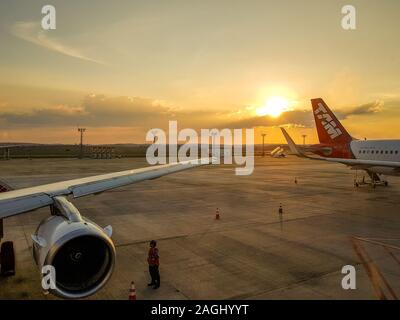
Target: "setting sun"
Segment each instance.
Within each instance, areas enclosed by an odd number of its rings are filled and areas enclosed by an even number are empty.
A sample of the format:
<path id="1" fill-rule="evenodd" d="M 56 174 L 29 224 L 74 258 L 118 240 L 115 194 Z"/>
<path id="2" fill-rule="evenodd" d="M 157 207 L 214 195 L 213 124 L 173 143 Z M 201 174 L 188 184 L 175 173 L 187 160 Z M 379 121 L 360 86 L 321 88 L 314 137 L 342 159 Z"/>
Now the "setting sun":
<path id="1" fill-rule="evenodd" d="M 255 113 L 259 116 L 263 116 L 267 115 L 272 117 L 276 117 L 280 116 L 283 112 L 288 111 L 289 101 L 285 98 L 279 96 L 275 96 L 268 99 L 267 99 L 264 105 L 256 109 Z"/>

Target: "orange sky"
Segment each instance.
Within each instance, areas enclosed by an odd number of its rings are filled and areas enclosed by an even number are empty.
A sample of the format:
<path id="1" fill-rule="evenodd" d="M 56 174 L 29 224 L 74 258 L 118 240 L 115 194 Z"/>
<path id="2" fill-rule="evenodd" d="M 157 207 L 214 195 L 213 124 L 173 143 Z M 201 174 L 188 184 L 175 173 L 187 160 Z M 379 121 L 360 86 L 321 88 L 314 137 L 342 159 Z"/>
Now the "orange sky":
<path id="1" fill-rule="evenodd" d="M 169 120 L 178 120 L 180 128 L 229 128 L 254 127 L 256 132 L 256 143 L 261 143 L 261 133 L 267 133 L 267 141 L 274 143 L 285 142 L 278 127 L 285 124 L 296 141 L 302 142 L 301 134 L 306 134 L 308 144 L 317 142 L 311 111 L 310 98 L 322 97 L 339 116 L 350 133 L 359 138 L 398 138 L 397 121 L 400 114 L 400 47 L 398 40 L 400 2 L 394 0 L 376 1 L 352 0 L 357 12 L 357 30 L 346 31 L 341 28 L 341 1 L 301 1 L 232 0 L 187 2 L 182 0 L 160 1 L 145 1 L 120 0 L 117 5 L 105 0 L 96 1 L 95 9 L 92 1 L 51 1 L 57 11 L 57 30 L 43 31 L 40 26 L 42 2 L 0 2 L 0 43 L 0 142 L 18 141 L 48 143 L 78 143 L 77 125 L 87 127 L 86 143 L 143 143 L 147 130 L 158 127 L 166 128 Z M 277 96 L 287 104 L 281 115 L 268 116 L 276 106 L 267 103 Z"/>

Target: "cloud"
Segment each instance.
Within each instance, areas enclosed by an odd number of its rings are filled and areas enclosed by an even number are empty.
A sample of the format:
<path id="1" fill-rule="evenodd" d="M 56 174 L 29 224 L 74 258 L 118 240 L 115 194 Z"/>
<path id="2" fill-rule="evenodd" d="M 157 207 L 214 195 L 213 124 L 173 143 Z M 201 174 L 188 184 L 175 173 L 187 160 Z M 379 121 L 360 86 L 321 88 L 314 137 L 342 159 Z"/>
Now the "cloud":
<path id="1" fill-rule="evenodd" d="M 159 124 L 173 116 L 173 111 L 170 106 L 160 101 L 147 98 L 135 97 L 109 97 L 102 95 L 91 94 L 84 97 L 82 102 L 77 105 L 71 105 L 63 104 L 47 107 L 37 107 L 25 112 L 11 111 L 0 113 L 0 119 L 11 125 L 27 125 L 32 127 L 45 125 L 50 126 L 74 126 L 78 124 L 83 124 L 89 126 L 145 126 L 150 123 Z M 14 110 L 20 110 L 17 106 Z"/>
<path id="2" fill-rule="evenodd" d="M 344 119 L 350 116 L 355 115 L 368 115 L 377 113 L 383 111 L 384 101 L 378 100 L 377 101 L 361 105 L 350 109 L 345 111 L 339 111 L 337 112 L 337 116 L 342 119 Z"/>
<path id="3" fill-rule="evenodd" d="M 274 126 L 278 126 L 289 125 L 299 127 L 312 127 L 314 122 L 312 113 L 308 110 L 295 110 L 291 111 L 283 112 L 280 116 L 276 118 L 268 116 L 256 116 L 242 119 L 237 121 L 233 121 L 226 124 L 227 127 L 242 128 L 248 128 L 257 127 L 264 126 L 262 127 Z"/>
<path id="4" fill-rule="evenodd" d="M 178 108 L 163 101 L 149 98 L 139 97 L 119 96 L 115 97 L 98 94 L 90 94 L 76 99 L 69 99 L 68 95 L 62 99 L 55 99 L 51 96 L 40 100 L 31 100 L 36 107 L 22 108 L 18 101 L 12 104 L 6 100 L 1 100 L 0 105 L 8 106 L 0 114 L 0 121 L 3 127 L 27 127 L 31 128 L 40 127 L 64 127 L 81 125 L 91 127 L 133 127 L 145 130 L 152 128 L 166 128 L 169 120 L 178 120 L 180 128 L 188 127 L 193 129 L 208 128 L 246 128 L 280 126 L 307 127 L 314 127 L 314 119 L 311 109 L 286 111 L 276 118 L 268 116 L 248 116 L 253 113 L 251 108 L 241 108 L 224 112 L 204 110 L 194 110 Z M 335 112 L 340 120 L 354 115 L 375 114 L 383 109 L 383 101 L 377 101 L 349 109 Z"/>
<path id="5" fill-rule="evenodd" d="M 245 127 L 249 128 L 262 126 L 266 127 L 271 126 L 285 126 L 285 125 L 297 127 L 314 127 L 314 118 L 311 109 L 309 110 L 295 110 L 283 112 L 280 116 L 276 118 L 268 116 L 258 117 L 260 116 L 249 117 L 227 124 L 228 127 Z M 372 115 L 380 112 L 383 110 L 384 102 L 378 99 L 377 101 L 354 107 L 347 110 L 334 110 L 334 112 L 338 118 L 342 120 L 354 115 Z"/>
<path id="6" fill-rule="evenodd" d="M 42 29 L 39 23 L 35 22 L 16 22 L 11 29 L 11 33 L 17 37 L 26 41 L 33 43 L 37 45 L 62 54 L 71 57 L 95 63 L 100 64 L 105 64 L 102 61 L 89 57 L 81 52 L 77 49 L 66 45 L 60 42 L 60 40 L 52 39 L 48 36 L 49 32 Z"/>
<path id="7" fill-rule="evenodd" d="M 180 128 L 189 127 L 194 129 L 216 127 L 228 118 L 226 113 L 203 110 L 190 110 L 177 107 L 161 100 L 142 97 L 118 96 L 108 96 L 100 94 L 87 94 L 80 98 L 75 99 L 75 93 L 71 99 L 68 92 L 56 92 L 60 95 L 57 99 L 47 94 L 45 90 L 40 90 L 42 99 L 34 99 L 35 94 L 28 95 L 27 99 L 33 101 L 30 106 L 26 105 L 26 99 L 12 103 L 5 100 L 0 100 L 0 105 L 3 103 L 7 104 L 7 108 L 0 109 L 0 121 L 4 127 L 42 127 L 71 126 L 82 125 L 90 127 L 128 127 L 153 128 L 157 127 L 166 128 L 169 120 L 178 120 Z M 11 101 L 14 97 L 7 97 Z"/>

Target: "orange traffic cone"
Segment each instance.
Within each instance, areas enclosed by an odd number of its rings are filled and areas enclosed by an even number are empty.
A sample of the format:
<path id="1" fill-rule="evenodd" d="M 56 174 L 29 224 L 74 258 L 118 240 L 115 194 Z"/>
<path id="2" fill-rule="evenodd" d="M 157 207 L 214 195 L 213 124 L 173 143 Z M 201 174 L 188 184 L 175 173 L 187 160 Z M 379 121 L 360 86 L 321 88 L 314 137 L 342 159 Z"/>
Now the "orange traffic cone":
<path id="1" fill-rule="evenodd" d="M 216 208 L 216 212 L 215 219 L 218 220 L 220 219 L 220 215 L 219 208 Z"/>
<path id="2" fill-rule="evenodd" d="M 129 300 L 136 300 L 136 291 L 135 286 L 133 280 L 131 283 L 131 287 L 129 291 L 130 292 L 129 295 Z"/>

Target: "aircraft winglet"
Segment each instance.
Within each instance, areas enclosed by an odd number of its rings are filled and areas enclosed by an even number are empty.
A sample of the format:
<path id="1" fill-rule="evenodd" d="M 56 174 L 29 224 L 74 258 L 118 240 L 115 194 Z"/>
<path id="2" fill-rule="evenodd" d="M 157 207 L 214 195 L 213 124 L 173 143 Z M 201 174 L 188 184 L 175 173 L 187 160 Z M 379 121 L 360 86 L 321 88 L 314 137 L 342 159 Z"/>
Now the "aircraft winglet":
<path id="1" fill-rule="evenodd" d="M 301 157 L 305 157 L 304 153 L 302 152 L 294 142 L 287 132 L 282 126 L 281 128 L 280 128 L 285 138 L 292 153 L 296 155 L 297 156 Z"/>

